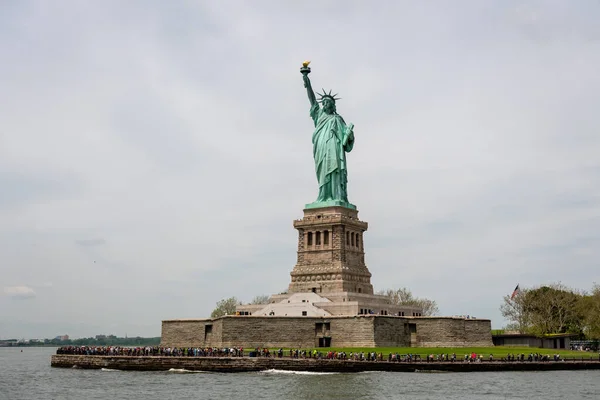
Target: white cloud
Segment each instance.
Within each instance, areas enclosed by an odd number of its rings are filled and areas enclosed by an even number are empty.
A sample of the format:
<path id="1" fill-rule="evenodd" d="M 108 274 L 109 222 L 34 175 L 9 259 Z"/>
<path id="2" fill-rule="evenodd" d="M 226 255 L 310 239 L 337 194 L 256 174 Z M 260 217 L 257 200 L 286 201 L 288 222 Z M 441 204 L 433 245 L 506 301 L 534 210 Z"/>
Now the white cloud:
<path id="1" fill-rule="evenodd" d="M 11 287 L 4 287 L 4 294 L 7 296 L 18 299 L 23 299 L 32 298 L 36 296 L 35 291 L 31 287 L 23 286 L 13 286 Z"/>

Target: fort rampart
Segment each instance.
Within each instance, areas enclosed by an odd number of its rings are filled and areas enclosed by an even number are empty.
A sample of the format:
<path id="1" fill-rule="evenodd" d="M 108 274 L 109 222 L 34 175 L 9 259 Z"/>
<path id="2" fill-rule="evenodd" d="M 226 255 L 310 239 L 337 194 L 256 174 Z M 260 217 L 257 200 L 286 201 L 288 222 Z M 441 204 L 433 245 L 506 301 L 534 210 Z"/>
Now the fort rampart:
<path id="1" fill-rule="evenodd" d="M 355 316 L 305 317 L 251 316 L 228 316 L 212 319 L 192 319 L 166 320 L 162 322 L 161 347 L 238 347 L 251 348 L 262 347 L 279 348 L 353 347 L 435 347 L 492 346 L 491 327 L 491 320 L 444 317 L 404 317 L 369 315 Z"/>

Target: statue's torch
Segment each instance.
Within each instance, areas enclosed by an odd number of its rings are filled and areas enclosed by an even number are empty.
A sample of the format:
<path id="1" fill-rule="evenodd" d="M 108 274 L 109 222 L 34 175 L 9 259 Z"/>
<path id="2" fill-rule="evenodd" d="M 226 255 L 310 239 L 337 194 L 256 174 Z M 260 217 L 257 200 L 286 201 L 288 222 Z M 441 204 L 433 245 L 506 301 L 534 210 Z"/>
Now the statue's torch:
<path id="1" fill-rule="evenodd" d="M 308 88 L 309 83 L 310 85 L 308 75 L 311 71 L 310 67 L 308 66 L 310 63 L 311 62 L 307 60 L 302 63 L 302 67 L 300 69 L 301 74 L 303 75 L 304 85 L 305 88 Z"/>
<path id="2" fill-rule="evenodd" d="M 310 61 L 305 61 L 302 63 L 302 67 L 300 68 L 300 72 L 304 75 L 308 75 L 311 71 L 310 67 L 308 66 L 310 63 Z"/>

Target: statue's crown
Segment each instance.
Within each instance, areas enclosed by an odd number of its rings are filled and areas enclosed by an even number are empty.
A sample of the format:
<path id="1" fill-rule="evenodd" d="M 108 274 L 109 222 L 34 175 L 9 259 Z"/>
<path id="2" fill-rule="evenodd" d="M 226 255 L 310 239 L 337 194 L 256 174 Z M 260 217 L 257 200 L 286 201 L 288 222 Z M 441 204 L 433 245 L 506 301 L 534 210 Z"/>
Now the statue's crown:
<path id="1" fill-rule="evenodd" d="M 322 102 L 325 98 L 329 98 L 335 102 L 336 100 L 340 100 L 341 98 L 334 97 L 338 95 L 337 93 L 332 95 L 332 93 L 331 89 L 328 94 L 324 89 L 322 89 L 323 93 L 322 94 L 317 92 L 317 93 L 320 97 L 319 102 Z"/>

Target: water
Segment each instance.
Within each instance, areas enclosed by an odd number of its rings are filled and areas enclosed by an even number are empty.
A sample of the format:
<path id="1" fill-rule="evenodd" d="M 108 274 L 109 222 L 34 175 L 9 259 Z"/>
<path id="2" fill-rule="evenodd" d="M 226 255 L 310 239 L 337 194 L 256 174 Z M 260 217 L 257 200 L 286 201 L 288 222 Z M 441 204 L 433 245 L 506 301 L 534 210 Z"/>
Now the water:
<path id="1" fill-rule="evenodd" d="M 174 370 L 167 372 L 126 372 L 110 370 L 94 370 L 60 369 L 50 367 L 50 357 L 55 348 L 24 348 L 22 353 L 17 348 L 0 348 L 0 400 L 54 400 L 105 399 L 109 400 L 240 399 L 320 399 L 408 399 L 412 400 L 435 399 L 495 400 L 500 399 L 562 399 L 600 399 L 600 371 L 515 372 L 473 373 L 391 373 L 375 372 L 352 374 L 321 374 L 302 372 L 269 371 L 257 373 L 223 374 L 211 373 L 191 373 L 184 370 Z"/>

